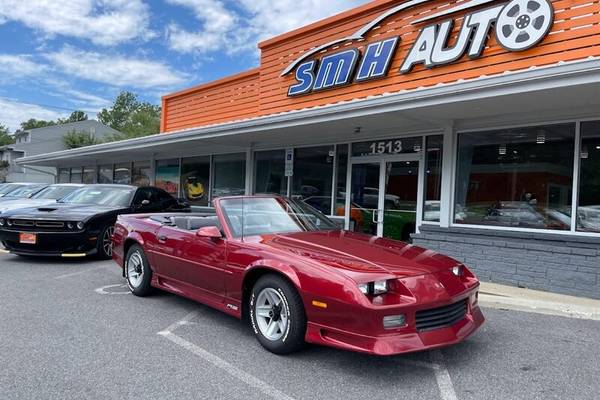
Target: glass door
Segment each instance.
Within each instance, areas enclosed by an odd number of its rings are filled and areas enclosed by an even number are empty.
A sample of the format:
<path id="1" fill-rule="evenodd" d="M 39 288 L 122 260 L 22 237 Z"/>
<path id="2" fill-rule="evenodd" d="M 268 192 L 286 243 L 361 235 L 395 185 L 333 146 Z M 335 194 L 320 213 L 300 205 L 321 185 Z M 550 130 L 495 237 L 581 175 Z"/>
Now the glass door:
<path id="1" fill-rule="evenodd" d="M 383 207 L 383 236 L 388 238 L 405 241 L 409 241 L 411 233 L 415 233 L 416 225 L 419 172 L 419 161 L 398 161 L 396 162 L 386 162 L 384 171 L 385 189 L 385 195 Z"/>
<path id="2" fill-rule="evenodd" d="M 378 219 L 379 201 L 379 193 L 381 169 L 381 162 L 371 162 L 369 163 L 352 164 L 351 186 L 349 212 L 350 222 L 349 229 L 356 232 L 360 232 L 373 235 L 379 235 L 378 228 L 379 223 Z"/>
<path id="3" fill-rule="evenodd" d="M 419 191 L 420 162 L 412 157 L 383 157 L 378 159 L 358 160 L 352 161 L 351 172 L 350 193 L 347 197 L 347 214 L 349 218 L 349 230 L 404 241 L 410 241 L 410 235 L 416 231 Z"/>

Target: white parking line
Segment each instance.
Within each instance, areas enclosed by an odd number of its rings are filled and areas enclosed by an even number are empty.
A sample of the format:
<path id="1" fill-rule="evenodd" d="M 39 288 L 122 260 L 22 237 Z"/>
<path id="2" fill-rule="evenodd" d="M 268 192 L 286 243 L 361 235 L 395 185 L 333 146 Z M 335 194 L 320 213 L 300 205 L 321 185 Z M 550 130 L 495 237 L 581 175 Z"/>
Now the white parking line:
<path id="1" fill-rule="evenodd" d="M 9 251 L 4 249 L 0 249 L 0 254 L 10 254 L 10 253 Z"/>
<path id="2" fill-rule="evenodd" d="M 158 334 L 190 352 L 200 357 L 211 364 L 259 391 L 265 395 L 273 399 L 284 400 L 294 400 L 293 398 L 278 390 L 271 386 L 267 383 L 240 369 L 217 356 L 194 344 L 172 333 L 179 327 L 190 323 L 198 313 L 194 312 L 189 314 L 181 320 L 173 324 Z"/>
<path id="3" fill-rule="evenodd" d="M 445 367 L 443 353 L 439 350 L 435 350 L 430 353 L 431 360 L 435 363 L 432 365 L 434 371 L 437 383 L 442 399 L 443 400 L 457 400 L 457 395 L 456 395 L 452 381 L 448 371 Z"/>
<path id="4" fill-rule="evenodd" d="M 105 269 L 109 267 L 108 265 L 102 265 L 94 268 L 90 268 L 76 271 L 71 273 L 60 275 L 53 278 L 59 280 L 82 274 L 91 272 L 102 269 Z"/>

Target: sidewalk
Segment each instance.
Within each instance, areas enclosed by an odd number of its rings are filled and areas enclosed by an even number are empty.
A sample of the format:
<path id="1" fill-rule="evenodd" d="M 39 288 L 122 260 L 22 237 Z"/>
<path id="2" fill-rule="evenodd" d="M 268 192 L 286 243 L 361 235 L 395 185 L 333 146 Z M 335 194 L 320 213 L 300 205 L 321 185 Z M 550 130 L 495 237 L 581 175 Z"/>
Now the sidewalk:
<path id="1" fill-rule="evenodd" d="M 600 300 L 589 299 L 534 290 L 518 288 L 491 283 L 482 282 L 480 291 L 479 300 L 481 306 L 498 309 L 507 309 L 519 311 L 562 316 L 573 318 L 596 320 L 600 320 Z"/>

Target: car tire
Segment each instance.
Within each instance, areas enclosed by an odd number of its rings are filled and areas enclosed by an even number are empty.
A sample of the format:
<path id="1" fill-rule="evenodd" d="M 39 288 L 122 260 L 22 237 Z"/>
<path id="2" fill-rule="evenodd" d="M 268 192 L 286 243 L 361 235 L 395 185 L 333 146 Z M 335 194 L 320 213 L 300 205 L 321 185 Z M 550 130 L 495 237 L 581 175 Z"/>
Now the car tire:
<path id="1" fill-rule="evenodd" d="M 152 294 L 153 289 L 151 285 L 152 271 L 144 251 L 140 245 L 134 244 L 129 249 L 125 258 L 124 266 L 127 285 L 132 294 L 139 297 L 145 297 Z"/>
<path id="2" fill-rule="evenodd" d="M 307 321 L 303 303 L 298 291 L 289 281 L 277 275 L 269 274 L 260 278 L 252 289 L 249 303 L 250 321 L 255 334 L 259 342 L 264 348 L 273 353 L 283 355 L 298 351 L 304 347 Z"/>
<path id="3" fill-rule="evenodd" d="M 101 231 L 100 235 L 98 237 L 96 253 L 98 258 L 105 260 L 112 259 L 112 235 L 114 232 L 114 228 L 113 224 L 108 226 L 104 227 Z"/>

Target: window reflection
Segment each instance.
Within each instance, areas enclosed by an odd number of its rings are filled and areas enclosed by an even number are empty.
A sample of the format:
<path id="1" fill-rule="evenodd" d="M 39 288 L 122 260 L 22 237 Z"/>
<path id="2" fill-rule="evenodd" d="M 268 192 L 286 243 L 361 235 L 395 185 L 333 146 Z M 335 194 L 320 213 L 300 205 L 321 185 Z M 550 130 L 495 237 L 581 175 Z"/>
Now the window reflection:
<path id="1" fill-rule="evenodd" d="M 436 136 L 430 136 L 426 138 L 425 171 L 425 199 L 423 219 L 425 221 L 440 222 L 441 196 L 441 178 L 443 146 L 443 136 L 440 135 Z"/>
<path id="2" fill-rule="evenodd" d="M 99 167 L 98 174 L 98 183 L 101 184 L 112 184 L 113 182 L 113 166 L 111 165 L 104 165 Z"/>
<path id="3" fill-rule="evenodd" d="M 210 158 L 208 155 L 203 157 L 198 157 L 183 159 L 181 169 L 181 181 L 180 181 L 184 198 L 192 205 L 199 206 L 208 206 L 209 202 Z"/>
<path id="4" fill-rule="evenodd" d="M 579 231 L 596 232 L 600 232 L 600 125 L 600 121 L 586 122 L 581 124 L 581 145 L 580 164 L 579 201 L 577 215 L 577 228 Z"/>
<path id="5" fill-rule="evenodd" d="M 132 164 L 128 163 L 115 164 L 114 175 L 114 183 L 117 184 L 127 185 L 131 184 L 131 165 Z"/>
<path id="6" fill-rule="evenodd" d="M 292 197 L 303 200 L 317 209 L 327 215 L 331 214 L 332 194 L 333 168 L 335 154 L 333 146 L 322 146 L 320 147 L 299 148 L 295 150 L 294 165 L 294 172 L 292 190 Z"/>
<path id="7" fill-rule="evenodd" d="M 540 229 L 570 230 L 575 124 L 563 124 L 549 126 L 518 128 L 484 132 L 464 133 L 459 135 L 458 171 L 456 185 L 455 223 L 491 225 Z"/>
<path id="8" fill-rule="evenodd" d="M 255 183 L 254 194 L 270 194 L 287 195 L 287 179 L 285 176 L 285 150 L 274 150 L 272 151 L 263 151 L 255 153 Z"/>
<path id="9" fill-rule="evenodd" d="M 239 154 L 219 155 L 213 157 L 213 185 L 212 198 L 240 195 L 245 194 L 246 153 L 237 153 Z"/>

